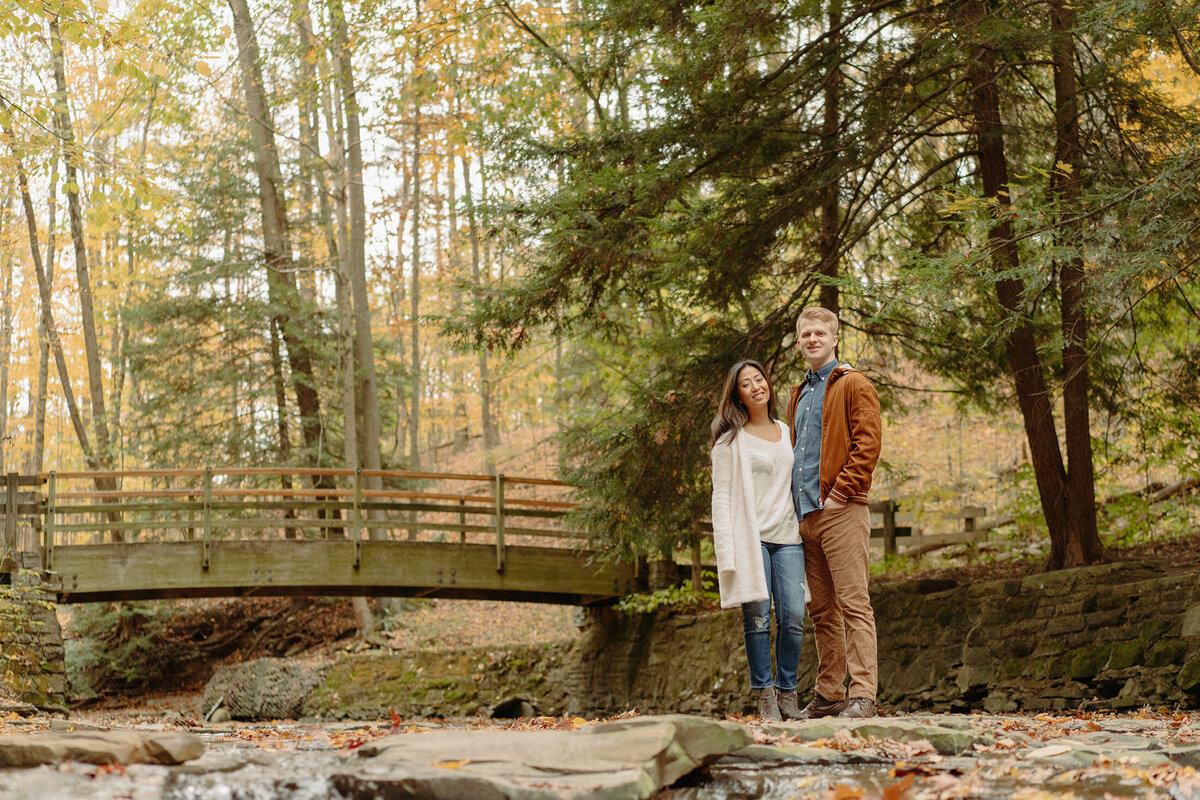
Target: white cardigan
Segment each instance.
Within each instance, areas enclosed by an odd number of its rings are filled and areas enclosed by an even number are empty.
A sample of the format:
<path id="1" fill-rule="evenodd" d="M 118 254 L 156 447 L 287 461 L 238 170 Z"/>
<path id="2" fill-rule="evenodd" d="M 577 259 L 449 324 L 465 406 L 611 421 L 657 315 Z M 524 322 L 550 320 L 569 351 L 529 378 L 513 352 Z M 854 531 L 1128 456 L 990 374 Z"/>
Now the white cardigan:
<path id="1" fill-rule="evenodd" d="M 764 600 L 769 597 L 763 566 L 750 459 L 748 448 L 741 446 L 741 435 L 734 436 L 730 442 L 728 434 L 711 449 L 713 489 L 712 496 L 712 516 L 714 547 L 717 563 L 721 608 L 736 608 L 745 603 Z M 791 434 L 784 422 L 776 420 L 786 440 Z"/>

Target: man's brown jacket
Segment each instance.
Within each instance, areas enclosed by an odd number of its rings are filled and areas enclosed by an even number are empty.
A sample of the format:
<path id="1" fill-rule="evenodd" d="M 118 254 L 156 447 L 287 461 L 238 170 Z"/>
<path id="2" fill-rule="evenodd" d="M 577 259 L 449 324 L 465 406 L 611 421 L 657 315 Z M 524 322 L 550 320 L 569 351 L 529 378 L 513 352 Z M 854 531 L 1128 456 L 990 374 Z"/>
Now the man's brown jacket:
<path id="1" fill-rule="evenodd" d="M 881 451 L 881 421 L 878 397 L 869 379 L 847 364 L 839 364 L 829 376 L 823 405 L 820 464 L 820 491 L 822 502 L 831 497 L 841 503 L 867 503 L 873 473 Z M 795 444 L 797 427 L 795 417 L 802 386 L 796 386 L 791 389 L 787 415 L 793 449 Z"/>

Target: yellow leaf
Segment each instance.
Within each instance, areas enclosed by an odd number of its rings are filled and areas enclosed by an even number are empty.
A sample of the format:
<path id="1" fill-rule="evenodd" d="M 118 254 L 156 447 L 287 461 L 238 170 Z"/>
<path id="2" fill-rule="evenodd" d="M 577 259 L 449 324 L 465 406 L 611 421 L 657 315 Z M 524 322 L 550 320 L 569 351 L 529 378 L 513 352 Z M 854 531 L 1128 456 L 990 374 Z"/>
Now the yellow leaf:
<path id="1" fill-rule="evenodd" d="M 451 760 L 435 762 L 433 766 L 445 769 L 456 770 L 465 765 L 470 763 L 471 759 L 463 759 L 461 760 Z"/>
<path id="2" fill-rule="evenodd" d="M 152 66 L 152 71 L 154 75 L 163 78 L 167 77 L 168 73 L 167 65 L 161 62 L 155 61 Z"/>
<path id="3" fill-rule="evenodd" d="M 211 70 L 205 61 L 201 60 L 196 62 L 196 69 L 199 74 L 205 77 L 209 77 L 211 74 Z"/>
<path id="4" fill-rule="evenodd" d="M 107 0 L 93 0 L 93 4 L 97 12 L 101 14 L 104 14 L 108 12 L 109 6 Z"/>

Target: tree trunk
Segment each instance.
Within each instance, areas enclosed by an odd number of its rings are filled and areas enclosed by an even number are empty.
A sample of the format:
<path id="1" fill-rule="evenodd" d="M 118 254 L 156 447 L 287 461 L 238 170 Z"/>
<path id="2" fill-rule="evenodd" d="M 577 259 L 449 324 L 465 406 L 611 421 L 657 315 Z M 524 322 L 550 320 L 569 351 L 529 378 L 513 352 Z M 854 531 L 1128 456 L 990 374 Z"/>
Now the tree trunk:
<path id="1" fill-rule="evenodd" d="M 319 90 L 316 67 L 316 51 L 311 14 L 307 0 L 294 0 L 294 14 L 298 40 L 299 59 L 297 65 L 297 110 L 299 125 L 299 142 L 298 165 L 299 178 L 298 199 L 300 207 L 299 230 L 299 249 L 306 266 L 299 274 L 298 285 L 301 299 L 305 306 L 315 309 L 318 304 L 316 277 L 317 273 L 314 257 L 317 234 L 313 224 L 315 174 L 321 157 L 315 121 Z"/>
<path id="2" fill-rule="evenodd" d="M 415 470 L 420 470 L 420 452 L 419 447 L 421 386 L 419 328 L 420 270 L 421 249 L 420 244 L 421 208 L 422 197 L 421 186 L 421 103 L 418 95 L 414 113 L 412 171 L 412 237 L 410 307 L 410 334 L 411 360 L 409 417 L 408 421 L 409 455 L 409 468 Z M 417 6 L 419 18 L 419 2 Z"/>
<path id="3" fill-rule="evenodd" d="M 1056 163 L 1051 173 L 1053 186 L 1062 207 L 1059 219 L 1060 239 L 1075 251 L 1059 264 L 1063 342 L 1063 380 L 1064 424 L 1067 455 L 1066 521 L 1065 538 L 1052 536 L 1047 568 L 1054 569 L 1095 563 L 1106 558 L 1097 530 L 1093 456 L 1091 444 L 1087 352 L 1088 323 L 1085 295 L 1085 277 L 1082 254 L 1082 223 L 1077 212 L 1081 191 L 1082 148 L 1078 123 L 1078 94 L 1074 63 L 1073 31 L 1074 11 L 1064 0 L 1051 0 L 1052 53 L 1055 93 Z"/>
<path id="4" fill-rule="evenodd" d="M 819 293 L 819 305 L 838 315 L 840 309 L 840 300 L 837 280 L 839 276 L 840 226 L 840 180 L 835 170 L 829 170 L 821 208 L 820 231 L 820 258 L 819 271 L 826 280 L 821 283 Z M 840 69 L 841 21 L 840 2 L 835 2 L 829 11 L 830 47 L 830 64 L 824 88 L 823 146 L 825 157 L 831 165 L 837 161 L 841 94 L 843 77 Z"/>
<path id="5" fill-rule="evenodd" d="M 343 452 L 346 469 L 354 469 L 360 466 L 358 415 L 354 353 L 354 320 L 352 294 L 350 226 L 347 198 L 348 175 L 345 160 L 345 134 L 339 116 L 331 133 L 334 155 L 334 206 L 337 222 L 335 273 L 335 287 L 338 316 L 339 344 L 339 363 L 342 379 L 342 399 L 345 442 Z M 333 106 L 340 109 L 341 104 Z"/>
<path id="6" fill-rule="evenodd" d="M 339 372 L 342 382 L 343 437 L 351 441 L 343 446 L 344 466 L 349 470 L 359 466 L 359 446 L 361 435 L 357 422 L 359 414 L 354 369 L 353 315 L 350 272 L 349 215 L 347 203 L 347 182 L 345 133 L 340 110 L 342 106 L 340 95 L 332 96 L 326 63 L 322 57 L 320 61 L 323 83 L 320 94 L 322 110 L 325 120 L 327 137 L 331 145 L 333 175 L 331 192 L 321 191 L 321 214 L 334 275 L 339 338 L 338 344 Z M 333 213 L 329 207 L 329 195 L 332 195 Z"/>
<path id="7" fill-rule="evenodd" d="M 38 317 L 38 372 L 36 394 L 33 405 L 34 415 L 33 443 L 31 457 L 31 473 L 40 474 L 44 467 L 46 410 L 49 380 L 50 332 L 45 326 L 42 316 Z M 48 220 L 45 274 L 48 285 L 53 286 L 55 263 L 56 224 L 58 169 L 59 159 L 56 151 L 51 156 L 51 174 L 48 189 Z M 37 248 L 36 243 L 31 242 L 31 246 Z"/>
<path id="8" fill-rule="evenodd" d="M 268 319 L 270 357 L 277 418 L 278 452 L 281 466 L 291 466 L 292 456 L 286 402 L 286 383 L 283 371 L 283 362 L 280 344 L 280 336 L 275 318 Z M 286 493 L 294 487 L 290 475 L 284 474 L 280 476 L 281 487 Z M 298 530 L 292 527 L 285 527 L 285 539 L 298 539 Z M 289 508 L 284 511 L 284 519 L 292 519 L 295 515 L 293 510 Z"/>
<path id="9" fill-rule="evenodd" d="M 341 0 L 331 0 L 331 14 L 335 47 L 338 53 L 339 76 L 345 111 L 347 141 L 346 145 L 350 215 L 349 260 L 355 330 L 355 355 L 357 380 L 362 406 L 363 444 L 363 466 L 369 470 L 379 470 L 381 466 L 380 437 L 380 419 L 376 373 L 373 352 L 373 340 L 366 270 L 365 242 L 366 238 L 366 213 L 363 180 L 363 164 L 358 102 L 352 64 L 348 31 Z M 382 488 L 380 478 L 370 478 L 367 485 L 375 489 Z"/>
<path id="10" fill-rule="evenodd" d="M 338 222 L 335 285 L 339 334 L 339 367 L 342 381 L 343 460 L 349 470 L 362 466 L 379 470 L 379 417 L 374 377 L 373 349 L 365 287 L 365 201 L 363 195 L 360 133 L 344 9 L 339 0 L 329 5 L 332 46 L 336 54 L 337 93 L 325 112 L 335 155 L 335 179 L 334 203 Z M 356 374 L 355 326 L 360 308 L 368 313 L 365 340 L 368 352 L 369 388 L 361 374 Z M 365 639 L 376 631 L 376 619 L 367 597 L 352 598 L 358 636 Z M 382 488 L 379 477 L 366 477 L 366 488 Z M 356 285 L 357 271 L 362 270 L 362 298 Z M 363 539 L 370 538 L 370 527 L 362 528 Z M 374 430 L 366 420 L 374 416 Z M 360 328 L 358 338 L 361 343 L 365 335 Z M 371 440 L 375 441 L 374 458 L 372 458 Z M 344 111 L 346 122 L 343 129 L 341 113 Z M 358 363 L 357 373 L 365 368 Z"/>
<path id="11" fill-rule="evenodd" d="M 239 381 L 235 370 L 230 370 L 234 373 L 230 383 L 229 414 L 229 437 L 227 441 L 227 456 L 229 464 L 238 464 L 241 460 L 241 450 L 243 438 L 240 419 L 240 400 Z M 235 308 L 237 301 L 235 297 L 231 278 L 227 273 L 222 280 L 227 308 Z M 232 366 L 235 361 L 233 354 L 237 352 L 236 343 L 236 334 L 232 325 L 228 325 L 226 332 L 228 336 L 227 344 Z M 230 253 L 232 238 L 232 227 L 225 227 L 223 254 L 226 264 L 230 259 Z"/>
<path id="12" fill-rule="evenodd" d="M 12 295 L 13 282 L 12 277 L 15 261 L 7 251 L 0 263 L 0 267 L 3 271 L 2 286 L 3 295 L 0 299 L 0 475 L 8 472 L 6 461 L 8 436 L 8 394 L 13 322 Z M 10 182 L 6 188 L 3 204 L 0 208 L 0 241 L 4 240 L 4 224 L 11 212 L 11 194 L 12 186 Z"/>
<path id="13" fill-rule="evenodd" d="M 57 16 L 51 16 L 49 22 L 53 67 L 56 89 L 56 105 L 57 127 L 63 143 L 66 185 L 71 234 L 74 246 L 80 305 L 80 320 L 84 341 L 93 426 L 96 434 L 96 460 L 101 469 L 111 469 L 112 459 L 104 392 L 103 375 L 96 328 L 83 219 L 79 196 L 79 184 L 81 177 L 78 167 L 75 140 L 67 103 L 69 95 L 65 74 L 65 67 Z M 114 538 L 121 538 L 114 532 Z"/>
<path id="14" fill-rule="evenodd" d="M 1042 508 L 1052 541 L 1057 537 L 1066 540 L 1066 476 L 1056 431 L 1050 399 L 1030 322 L 1023 308 L 1024 282 L 1013 277 L 996 280 L 996 296 L 1007 317 L 1006 352 L 1024 422 Z M 967 72 L 972 96 L 972 113 L 978 144 L 978 159 L 984 195 L 996 204 L 998 220 L 990 229 L 988 236 L 996 271 L 1016 273 L 1021 263 L 1011 224 L 1007 166 L 995 65 L 996 51 L 989 41 L 977 41 Z M 977 38 L 979 24 L 987 14 L 985 0 L 970 0 L 963 8 L 971 31 Z"/>
<path id="15" fill-rule="evenodd" d="M 461 246 L 461 234 L 458 215 L 458 191 L 453 149 L 448 157 L 447 180 L 448 226 L 449 235 L 447 242 L 452 287 L 452 308 L 455 315 L 462 315 L 463 297 L 460 285 L 462 279 Z M 454 412 L 451 424 L 454 453 L 466 452 L 470 437 L 469 415 L 467 411 L 462 362 L 457 358 L 453 358 L 450 363 L 451 367 L 450 382 L 454 400 Z"/>
<path id="16" fill-rule="evenodd" d="M 498 444 L 498 435 L 492 417 L 488 356 L 486 348 L 479 348 L 478 359 L 481 423 L 486 468 L 489 475 L 495 473 L 495 449 Z M 464 153 L 461 157 L 461 162 L 471 255 L 471 279 L 476 305 L 482 301 L 483 286 L 478 225 L 473 199 L 469 157 Z"/>
<path id="17" fill-rule="evenodd" d="M 264 252 L 268 283 L 268 294 L 275 316 L 276 325 L 285 345 L 300 417 L 302 437 L 306 451 L 306 460 L 313 466 L 319 466 L 323 437 L 319 397 L 317 393 L 311 352 L 294 272 L 286 212 L 283 202 L 281 168 L 274 140 L 274 127 L 266 98 L 256 37 L 246 0 L 229 0 L 239 49 L 238 57 L 254 146 L 254 164 L 259 186 Z"/>

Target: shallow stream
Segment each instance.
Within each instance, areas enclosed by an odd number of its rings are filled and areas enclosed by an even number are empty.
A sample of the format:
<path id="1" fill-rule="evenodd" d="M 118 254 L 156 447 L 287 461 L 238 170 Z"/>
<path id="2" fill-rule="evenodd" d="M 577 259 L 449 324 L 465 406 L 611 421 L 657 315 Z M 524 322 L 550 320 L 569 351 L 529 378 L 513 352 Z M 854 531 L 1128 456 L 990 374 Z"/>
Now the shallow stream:
<path id="1" fill-rule="evenodd" d="M 0 771 L 0 797 L 4 800 L 382 800 L 419 796 L 394 781 L 382 790 L 372 783 L 366 763 L 352 754 L 322 746 L 278 750 L 237 743 L 212 741 L 204 757 L 180 767 L 134 765 L 115 770 L 78 764 L 40 767 L 35 769 Z M 1193 797 L 1189 794 L 1154 789 L 1139 777 L 1119 771 L 1084 776 L 1077 770 L 1020 770 L 1007 768 L 1001 758 L 952 758 L 936 772 L 919 768 L 906 792 L 884 790 L 904 782 L 904 776 L 895 777 L 892 763 L 826 764 L 798 763 L 751 764 L 728 758 L 688 776 L 655 795 L 656 800 L 778 800 L 871 797 L 1008 799 L 1022 790 L 1041 790 L 1058 797 L 1069 793 L 1077 799 Z M 473 791 L 469 800 L 493 800 Z"/>

